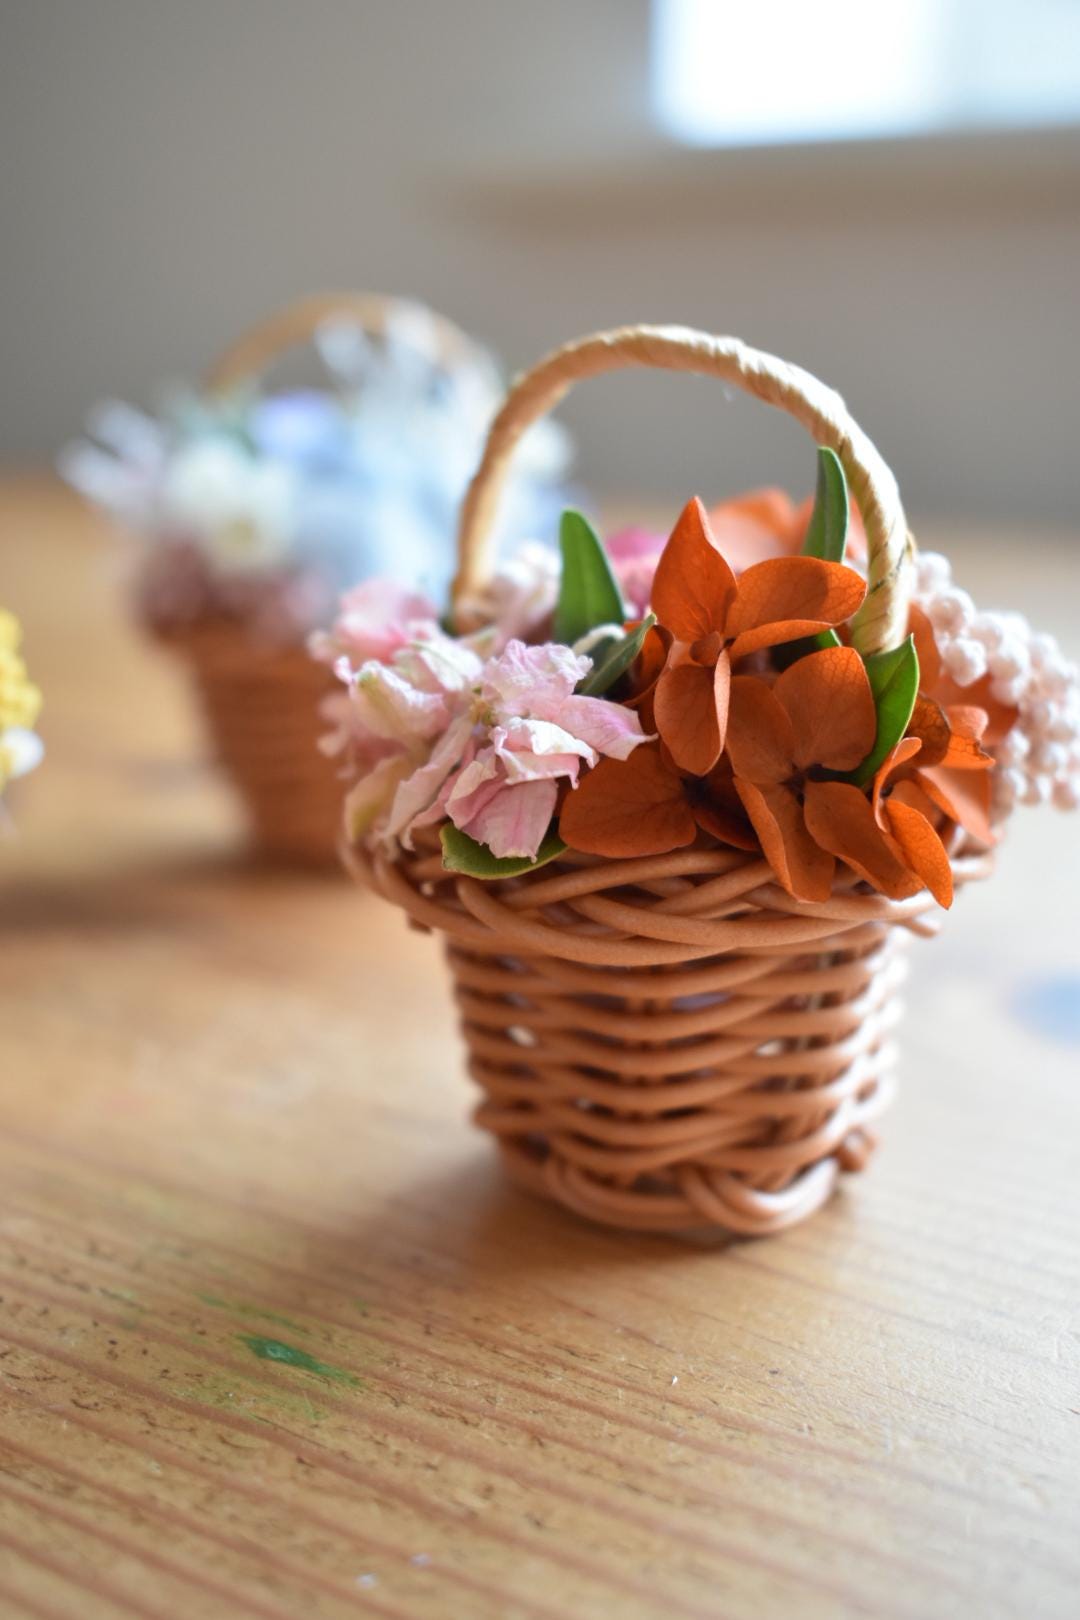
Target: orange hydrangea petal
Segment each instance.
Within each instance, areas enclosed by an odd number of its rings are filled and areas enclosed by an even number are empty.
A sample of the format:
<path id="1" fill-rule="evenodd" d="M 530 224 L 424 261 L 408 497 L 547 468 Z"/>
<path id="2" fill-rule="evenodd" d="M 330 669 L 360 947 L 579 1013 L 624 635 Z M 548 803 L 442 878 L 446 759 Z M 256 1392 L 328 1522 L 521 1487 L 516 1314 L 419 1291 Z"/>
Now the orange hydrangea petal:
<path id="1" fill-rule="evenodd" d="M 684 508 L 660 557 L 652 588 L 652 607 L 659 621 L 677 640 L 692 643 L 722 629 L 737 589 L 735 576 L 714 542 L 705 508 L 696 496 Z"/>
<path id="2" fill-rule="evenodd" d="M 918 781 L 928 795 L 946 814 L 980 842 L 989 846 L 996 844 L 997 836 L 989 820 L 991 797 L 991 780 L 989 772 L 965 770 L 955 771 L 942 765 L 918 771 Z"/>
<path id="3" fill-rule="evenodd" d="M 954 705 L 945 710 L 935 700 L 920 691 L 909 725 L 909 734 L 917 736 L 921 742 L 920 768 L 941 765 L 959 769 L 985 769 L 993 765 L 993 759 L 979 745 L 988 724 L 985 710 L 969 705 Z"/>
<path id="4" fill-rule="evenodd" d="M 906 864 L 918 877 L 942 907 L 950 908 L 953 898 L 953 879 L 950 861 L 940 838 L 931 823 L 916 809 L 891 797 L 885 809 L 889 830 Z"/>
<path id="5" fill-rule="evenodd" d="M 985 734 L 988 723 L 988 716 L 985 710 L 975 705 L 962 704 L 949 706 L 947 716 L 951 730 L 956 734 L 966 739 L 972 739 L 979 743 Z"/>
<path id="6" fill-rule="evenodd" d="M 752 490 L 709 509 L 709 522 L 715 542 L 733 569 L 741 571 L 760 561 L 780 555 L 794 554 L 799 550 L 808 518 L 801 521 L 788 493 L 776 487 Z"/>
<path id="7" fill-rule="evenodd" d="M 922 745 L 920 763 L 937 764 L 944 758 L 949 746 L 950 736 L 950 723 L 944 711 L 936 701 L 920 692 L 917 697 L 908 727 L 908 735 L 917 737 Z"/>
<path id="8" fill-rule="evenodd" d="M 878 824 L 870 801 L 859 788 L 847 783 L 810 781 L 806 784 L 804 808 L 806 824 L 811 835 L 820 846 L 841 859 L 875 888 L 895 900 L 917 893 L 922 884 L 897 854 Z"/>
<path id="9" fill-rule="evenodd" d="M 920 661 L 920 686 L 947 711 L 955 706 L 977 707 L 987 714 L 987 724 L 982 741 L 992 747 L 1002 740 L 1017 722 L 1019 711 L 1016 706 L 999 702 L 993 695 L 991 689 L 993 678 L 988 674 L 969 687 L 961 687 L 946 675 L 940 674 L 934 679 L 926 678 Z"/>
<path id="10" fill-rule="evenodd" d="M 826 627 L 818 620 L 784 620 L 768 623 L 740 633 L 730 644 L 729 651 L 734 663 L 756 652 L 818 634 Z"/>
<path id="11" fill-rule="evenodd" d="M 792 723 L 787 711 L 764 681 L 752 676 L 734 676 L 731 682 L 727 735 L 727 751 L 736 774 L 744 780 L 767 786 L 784 782 L 793 775 L 796 740 Z"/>
<path id="12" fill-rule="evenodd" d="M 872 793 L 872 808 L 877 812 L 882 795 L 896 773 L 920 753 L 922 746 L 920 739 L 905 735 L 884 759 L 874 778 Z"/>
<path id="13" fill-rule="evenodd" d="M 970 705 L 953 705 L 946 711 L 950 734 L 948 746 L 940 763 L 946 768 L 964 770 L 985 770 L 994 765 L 993 757 L 982 749 L 981 742 L 988 726 L 988 717 L 985 710 Z"/>
<path id="14" fill-rule="evenodd" d="M 662 854 L 693 842 L 697 834 L 697 824 L 686 797 L 683 781 L 663 758 L 659 744 L 643 744 L 623 762 L 603 757 L 565 798 L 559 821 L 559 834 L 571 848 L 587 853 L 617 858 Z"/>
<path id="15" fill-rule="evenodd" d="M 941 808 L 925 791 L 918 781 L 913 778 L 898 781 L 891 789 L 887 799 L 882 802 L 878 818 L 880 826 L 884 821 L 886 829 L 888 825 L 885 815 L 885 806 L 902 803 L 917 811 L 937 830 L 942 823 L 950 819 Z"/>
<path id="16" fill-rule="evenodd" d="M 743 850 L 753 852 L 759 850 L 759 842 L 737 791 L 728 757 L 725 753 L 717 767 L 701 782 L 690 788 L 690 803 L 699 826 L 721 842 Z"/>
<path id="17" fill-rule="evenodd" d="M 665 665 L 672 638 L 653 625 L 647 633 L 638 655 L 631 668 L 634 690 L 632 698 L 626 701 L 630 707 L 636 706 L 642 698 L 654 685 Z"/>
<path id="18" fill-rule="evenodd" d="M 737 594 L 728 611 L 724 633 L 730 638 L 738 638 L 769 625 L 787 623 L 810 627 L 795 631 L 798 636 L 844 622 L 857 610 L 865 594 L 865 583 L 857 573 L 841 564 L 810 557 L 769 559 L 748 569 L 739 577 Z"/>
<path id="19" fill-rule="evenodd" d="M 772 691 L 789 715 L 794 732 L 794 758 L 800 769 L 816 764 L 837 771 L 854 770 L 873 749 L 877 727 L 874 698 L 862 659 L 853 648 L 834 647 L 809 654 L 788 667 L 777 679 Z"/>
<path id="20" fill-rule="evenodd" d="M 829 898 L 835 869 L 834 859 L 809 835 L 797 797 L 789 788 L 782 786 L 759 787 L 736 776 L 735 785 L 760 842 L 762 850 L 779 882 L 797 899 L 808 901 L 822 901 Z"/>
<path id="21" fill-rule="evenodd" d="M 728 720 L 730 665 L 726 652 L 722 652 L 715 665 L 711 667 L 697 663 L 684 647 L 676 645 L 657 683 L 654 696 L 654 714 L 656 727 L 679 767 L 694 776 L 703 776 L 715 766 L 723 749 Z"/>

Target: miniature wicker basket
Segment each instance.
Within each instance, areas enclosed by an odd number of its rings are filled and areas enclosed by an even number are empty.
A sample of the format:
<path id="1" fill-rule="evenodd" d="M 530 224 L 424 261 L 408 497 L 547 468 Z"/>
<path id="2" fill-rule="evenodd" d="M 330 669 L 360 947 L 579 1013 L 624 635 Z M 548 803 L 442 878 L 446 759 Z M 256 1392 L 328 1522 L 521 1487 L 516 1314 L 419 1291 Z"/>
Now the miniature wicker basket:
<path id="1" fill-rule="evenodd" d="M 806 1218 L 827 1200 L 842 1172 L 863 1169 L 875 1145 L 875 1124 L 893 1095 L 898 995 L 908 938 L 934 934 L 941 913 L 929 893 L 890 902 L 847 873 L 826 903 L 800 903 L 779 886 L 763 858 L 722 847 L 684 849 L 656 857 L 618 860 L 568 853 L 532 874 L 488 884 L 444 870 L 437 840 L 429 834 L 424 846 L 394 862 L 366 852 L 348 853 L 353 870 L 421 927 L 444 934 L 472 1076 L 483 1092 L 476 1122 L 494 1134 L 513 1177 L 587 1217 L 619 1227 L 656 1231 L 715 1227 L 742 1234 L 766 1235 Z M 632 327 L 588 338 L 557 351 L 515 385 L 496 420 L 462 515 L 456 601 L 475 595 L 489 568 L 488 534 L 509 455 L 528 425 L 559 401 L 574 380 L 627 366 L 649 366 L 717 376 L 785 410 L 839 456 L 864 519 L 869 545 L 869 592 L 853 631 L 864 652 L 896 644 L 905 633 L 911 544 L 893 477 L 838 396 L 806 373 L 732 340 L 671 328 Z M 957 885 L 987 874 L 989 857 L 959 837 L 950 852 Z"/>
<path id="2" fill-rule="evenodd" d="M 263 855 L 288 863 L 322 865 L 335 863 L 341 809 L 341 786 L 336 765 L 319 752 L 316 741 L 325 727 L 318 714 L 321 699 L 341 689 L 328 670 L 312 662 L 302 645 L 275 646 L 256 641 L 237 623 L 221 620 L 169 632 L 166 639 L 191 665 L 215 753 L 245 803 L 255 844 Z M 348 321 L 374 337 L 382 336 L 394 315 L 407 307 L 400 301 L 373 294 L 350 293 L 312 296 L 294 302 L 251 329 L 222 355 L 205 380 L 210 395 L 227 396 L 251 385 L 287 349 L 307 343 L 322 325 L 334 320 Z M 475 350 L 466 335 L 445 318 L 431 313 L 425 326 L 433 336 L 436 360 L 447 366 L 465 359 Z"/>

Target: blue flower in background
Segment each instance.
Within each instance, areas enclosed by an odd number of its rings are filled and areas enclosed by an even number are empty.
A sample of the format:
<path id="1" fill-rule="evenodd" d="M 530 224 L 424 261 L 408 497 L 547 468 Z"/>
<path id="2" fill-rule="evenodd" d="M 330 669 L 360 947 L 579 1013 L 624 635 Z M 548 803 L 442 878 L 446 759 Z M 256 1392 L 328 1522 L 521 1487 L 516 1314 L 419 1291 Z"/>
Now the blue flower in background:
<path id="1" fill-rule="evenodd" d="M 248 387 L 224 397 L 174 390 L 156 417 L 112 401 L 96 407 L 89 417 L 87 438 L 67 447 L 58 460 L 64 477 L 142 537 L 145 548 L 138 602 L 143 613 L 157 628 L 223 615 L 290 639 L 302 639 L 326 616 L 343 590 L 376 573 L 422 587 L 436 600 L 444 600 L 454 571 L 457 512 L 503 390 L 491 357 L 476 347 L 449 366 L 433 345 L 430 315 L 410 305 L 395 313 L 378 343 L 347 322 L 335 322 L 316 333 L 314 342 L 331 384 L 267 392 Z M 524 539 L 553 542 L 568 493 L 563 482 L 570 451 L 563 431 L 547 421 L 530 431 L 519 448 L 500 514 L 498 540 L 518 544 Z"/>

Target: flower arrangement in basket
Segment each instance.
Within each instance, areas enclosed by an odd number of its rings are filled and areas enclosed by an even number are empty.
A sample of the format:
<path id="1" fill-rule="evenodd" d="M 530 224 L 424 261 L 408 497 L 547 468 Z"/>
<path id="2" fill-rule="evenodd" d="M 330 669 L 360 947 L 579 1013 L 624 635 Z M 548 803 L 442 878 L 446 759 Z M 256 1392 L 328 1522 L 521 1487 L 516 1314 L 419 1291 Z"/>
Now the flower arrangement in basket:
<path id="1" fill-rule="evenodd" d="M 419 305 L 370 295 L 346 294 L 302 299 L 253 329 L 217 361 L 201 393 L 176 395 L 159 418 L 113 402 L 91 413 L 88 439 L 67 447 L 59 464 L 68 480 L 138 533 L 144 542 L 135 593 L 139 619 L 187 659 L 195 677 L 216 749 L 247 802 L 258 843 L 265 852 L 289 858 L 333 860 L 340 798 L 336 769 L 317 749 L 318 705 L 335 684 L 305 654 L 307 636 L 327 619 L 345 586 L 374 573 L 445 589 L 451 571 L 456 510 L 502 391 L 493 359 L 451 323 Z M 514 522 L 554 534 L 565 440 L 548 431 L 534 437 L 514 491 Z M 313 347 L 321 369 L 320 386 L 268 391 L 265 378 L 287 353 Z"/>
<path id="2" fill-rule="evenodd" d="M 24 661 L 19 651 L 21 632 L 18 620 L 7 610 L 0 606 L 0 831 L 3 826 L 4 809 L 3 802 L 9 782 L 26 774 L 40 763 L 44 753 L 43 743 L 34 729 L 41 709 L 41 693 L 30 680 Z"/>
<path id="3" fill-rule="evenodd" d="M 1080 709 L 1076 671 L 1017 615 L 978 613 L 940 556 L 916 557 L 892 475 L 837 395 L 805 372 L 735 341 L 672 328 L 633 327 L 584 339 L 555 353 L 515 385 L 496 420 L 462 513 L 460 563 L 448 625 L 417 595 L 357 592 L 321 650 L 346 685 L 349 702 L 334 740 L 353 782 L 346 801 L 347 860 L 354 872 L 421 926 L 445 935 L 472 1073 L 484 1093 L 478 1122 L 495 1134 L 513 1175 L 585 1215 L 624 1227 L 769 1233 L 808 1216 L 873 1150 L 875 1124 L 891 1095 L 901 946 L 909 935 L 932 935 L 957 886 L 989 874 L 999 826 L 1017 801 L 1076 806 L 1080 779 Z M 622 535 L 609 554 L 581 516 L 563 516 L 561 577 L 552 584 L 491 573 L 488 533 L 509 458 L 523 431 L 581 378 L 634 365 L 717 376 L 792 414 L 820 446 L 816 500 L 798 511 L 774 491 L 760 492 L 709 512 L 693 499 L 664 543 Z"/>

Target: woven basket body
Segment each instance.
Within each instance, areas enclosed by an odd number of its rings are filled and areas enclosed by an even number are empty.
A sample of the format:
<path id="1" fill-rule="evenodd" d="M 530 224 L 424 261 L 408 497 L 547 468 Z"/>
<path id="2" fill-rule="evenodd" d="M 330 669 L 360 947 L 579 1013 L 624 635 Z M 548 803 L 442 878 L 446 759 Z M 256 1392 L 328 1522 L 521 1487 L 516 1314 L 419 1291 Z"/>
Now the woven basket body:
<path id="1" fill-rule="evenodd" d="M 319 702 L 336 687 L 327 670 L 314 663 L 301 647 L 261 648 L 237 629 L 204 626 L 169 641 L 190 663 L 215 753 L 242 797 L 259 852 L 274 859 L 299 864 L 328 864 L 335 860 L 343 790 L 335 765 L 318 750 L 317 740 L 325 725 L 320 722 Z"/>
<path id="2" fill-rule="evenodd" d="M 440 853 L 430 845 L 415 857 L 394 863 L 360 857 L 360 875 L 419 924 L 445 933 L 470 1070 L 484 1095 L 475 1118 L 495 1135 L 512 1176 L 586 1216 L 622 1227 L 653 1231 L 715 1227 L 761 1236 L 806 1218 L 829 1197 L 841 1172 L 862 1169 L 875 1146 L 874 1124 L 892 1097 L 898 996 L 908 938 L 935 933 L 940 912 L 928 894 L 892 903 L 852 881 L 818 906 L 790 900 L 760 859 L 717 848 L 624 862 L 570 856 L 522 879 L 487 885 L 443 871 Z M 957 852 L 953 868 L 958 884 L 984 874 L 987 857 Z"/>

